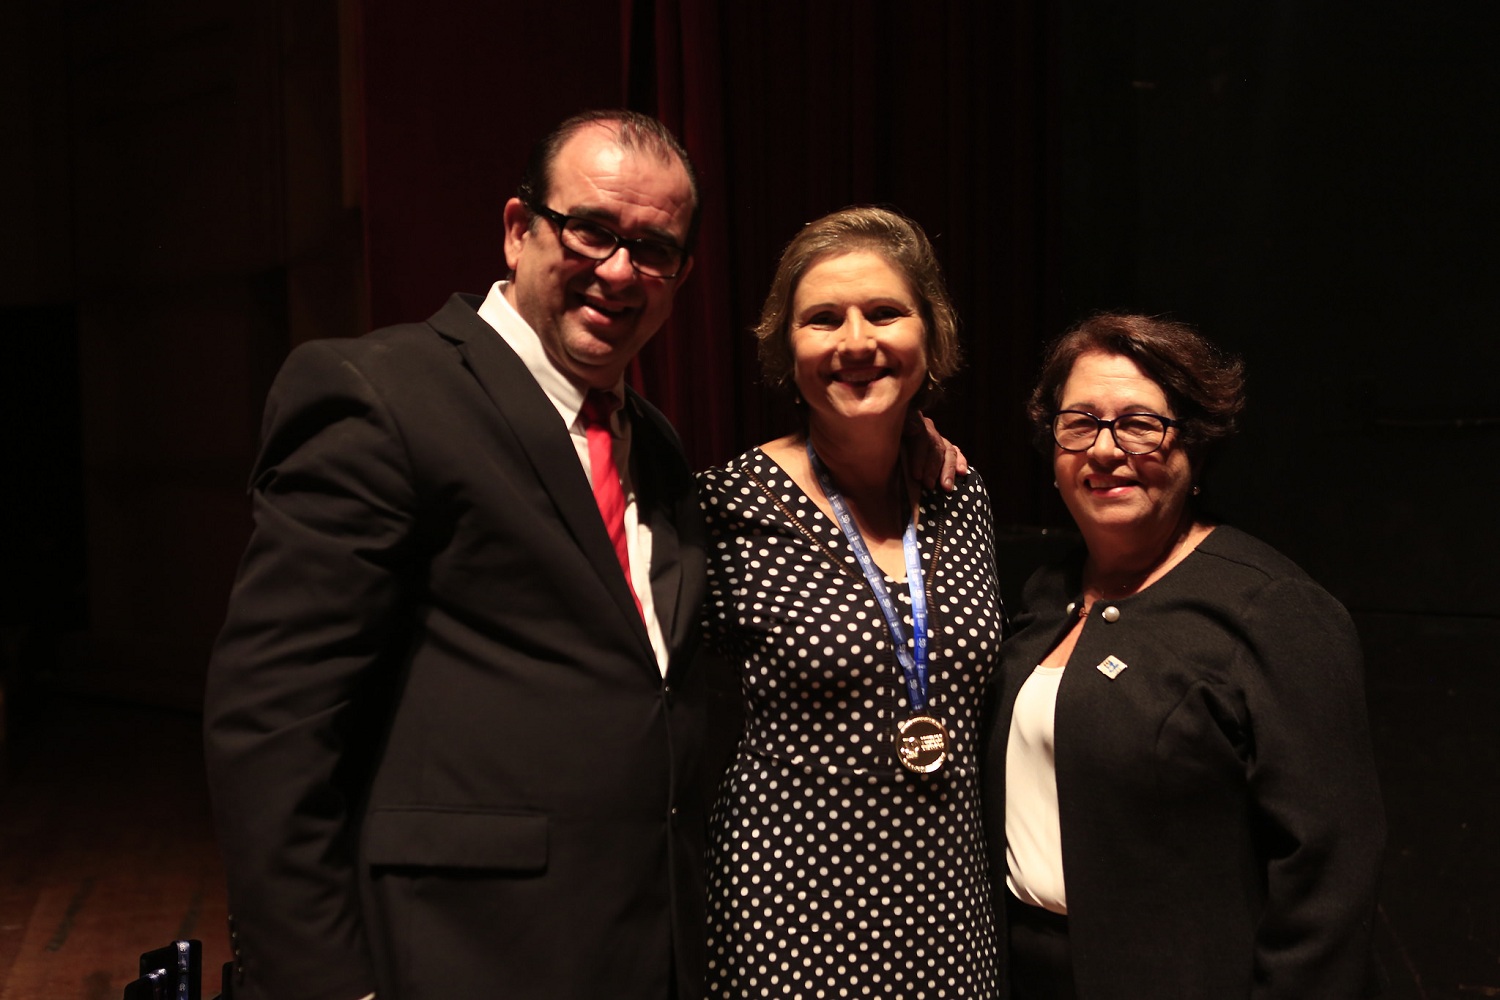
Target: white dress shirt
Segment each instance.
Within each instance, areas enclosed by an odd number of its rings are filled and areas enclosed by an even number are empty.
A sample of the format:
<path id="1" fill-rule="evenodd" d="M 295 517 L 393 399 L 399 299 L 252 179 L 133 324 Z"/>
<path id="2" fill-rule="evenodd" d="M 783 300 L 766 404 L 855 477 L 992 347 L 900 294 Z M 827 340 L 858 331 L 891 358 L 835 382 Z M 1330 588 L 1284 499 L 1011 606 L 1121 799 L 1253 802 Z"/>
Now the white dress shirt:
<path id="1" fill-rule="evenodd" d="M 560 418 L 568 429 L 585 476 L 592 479 L 587 438 L 581 412 L 586 392 L 555 367 L 546 353 L 539 336 L 509 303 L 504 294 L 506 281 L 495 282 L 477 314 L 499 334 L 519 357 L 558 412 Z M 661 672 L 665 677 L 669 661 L 668 650 L 655 609 L 650 582 L 652 539 L 649 524 L 641 520 L 630 472 L 631 427 L 621 407 L 610 418 L 617 467 L 620 471 L 626 503 L 624 518 L 632 586 L 640 603 L 651 645 Z M 608 391 L 624 402 L 623 379 Z"/>

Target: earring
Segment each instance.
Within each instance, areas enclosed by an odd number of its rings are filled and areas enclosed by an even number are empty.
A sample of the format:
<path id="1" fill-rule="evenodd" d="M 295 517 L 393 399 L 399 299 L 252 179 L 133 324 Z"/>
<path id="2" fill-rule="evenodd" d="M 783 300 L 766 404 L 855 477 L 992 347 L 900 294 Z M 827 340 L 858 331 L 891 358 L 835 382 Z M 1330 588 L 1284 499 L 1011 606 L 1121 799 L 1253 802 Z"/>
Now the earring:
<path id="1" fill-rule="evenodd" d="M 1197 496 L 1201 494 L 1201 487 L 1196 484 L 1194 484 L 1191 489 L 1191 493 L 1193 496 Z"/>
<path id="2" fill-rule="evenodd" d="M 1055 490 L 1060 488 L 1058 483 L 1055 479 L 1052 484 Z"/>

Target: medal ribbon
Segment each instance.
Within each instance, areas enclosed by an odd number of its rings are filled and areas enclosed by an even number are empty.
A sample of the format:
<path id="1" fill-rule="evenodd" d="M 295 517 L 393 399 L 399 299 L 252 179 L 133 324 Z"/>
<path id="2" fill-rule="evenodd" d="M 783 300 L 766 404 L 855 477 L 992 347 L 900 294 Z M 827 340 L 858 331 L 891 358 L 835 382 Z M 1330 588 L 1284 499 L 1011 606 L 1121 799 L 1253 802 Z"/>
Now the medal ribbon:
<path id="1" fill-rule="evenodd" d="M 822 489 L 835 511 L 836 518 L 862 569 L 886 620 L 903 673 L 909 701 L 913 712 L 925 711 L 928 701 L 927 636 L 927 608 L 923 584 L 920 549 L 917 538 L 915 514 L 908 522 L 903 533 L 903 550 L 908 576 L 908 585 L 912 605 L 913 631 L 912 650 L 908 648 L 902 624 L 881 572 L 876 565 L 842 496 L 833 484 L 826 468 L 816 454 L 809 437 L 806 452 Z"/>

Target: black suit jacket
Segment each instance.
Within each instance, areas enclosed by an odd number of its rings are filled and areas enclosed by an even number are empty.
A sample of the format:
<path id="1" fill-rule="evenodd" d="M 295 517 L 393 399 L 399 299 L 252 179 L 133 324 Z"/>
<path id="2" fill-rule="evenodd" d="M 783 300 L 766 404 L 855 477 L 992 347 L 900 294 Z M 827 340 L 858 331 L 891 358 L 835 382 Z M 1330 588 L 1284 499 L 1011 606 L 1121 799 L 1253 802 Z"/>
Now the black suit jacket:
<path id="1" fill-rule="evenodd" d="M 479 300 L 457 295 L 427 323 L 387 328 L 357 340 L 312 342 L 292 352 L 268 397 L 263 446 L 252 484 L 255 524 L 209 673 L 205 724 L 210 783 L 228 876 L 243 1000 L 354 1000 L 375 988 L 383 999 L 666 997 L 671 978 L 684 998 L 701 991 L 703 952 L 703 814 L 697 751 L 703 739 L 704 678 L 693 662 L 703 579 L 702 525 L 688 469 L 668 421 L 631 392 L 632 478 L 654 538 L 650 585 L 672 655 L 665 683 L 565 426 L 521 361 L 475 311 Z"/>
<path id="2" fill-rule="evenodd" d="M 1055 711 L 1055 761 L 1072 964 L 1079 1000 L 1350 1000 L 1376 993 L 1382 982 L 1370 950 L 1385 823 L 1368 729 L 1358 637 L 1344 608 L 1288 559 L 1243 532 L 1220 526 L 1177 566 L 1139 595 L 1094 605 L 1060 682 Z M 1082 553 L 1038 570 L 1027 584 L 1015 633 L 1003 647 L 999 692 L 984 759 L 984 810 L 997 893 L 1005 893 L 1005 753 L 1015 699 L 1025 679 L 1074 622 L 1069 604 L 1079 599 Z M 1097 667 L 1112 656 L 1126 665 L 1111 677 Z"/>

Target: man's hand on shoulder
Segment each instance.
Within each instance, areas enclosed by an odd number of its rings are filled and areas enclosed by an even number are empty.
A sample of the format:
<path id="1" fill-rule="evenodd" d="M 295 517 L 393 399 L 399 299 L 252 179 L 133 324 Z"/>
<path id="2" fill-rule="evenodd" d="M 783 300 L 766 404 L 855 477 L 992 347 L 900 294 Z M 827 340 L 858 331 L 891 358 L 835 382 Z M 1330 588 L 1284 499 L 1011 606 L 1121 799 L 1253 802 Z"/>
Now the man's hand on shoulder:
<path id="1" fill-rule="evenodd" d="M 956 477 L 970 472 L 967 460 L 959 448 L 940 434 L 932 420 L 914 409 L 904 434 L 909 463 L 909 470 L 913 479 L 926 489 L 932 489 L 940 485 L 946 491 L 952 492 L 956 487 Z"/>

